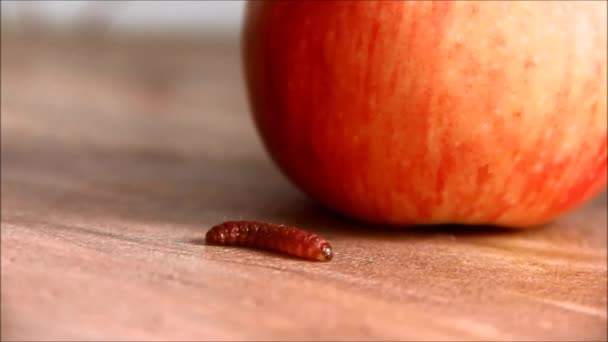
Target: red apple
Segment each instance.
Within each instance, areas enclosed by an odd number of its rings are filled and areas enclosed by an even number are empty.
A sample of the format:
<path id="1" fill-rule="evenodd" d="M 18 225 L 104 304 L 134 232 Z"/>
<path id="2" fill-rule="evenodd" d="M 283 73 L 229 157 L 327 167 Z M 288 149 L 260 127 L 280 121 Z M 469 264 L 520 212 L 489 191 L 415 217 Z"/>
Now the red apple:
<path id="1" fill-rule="evenodd" d="M 346 215 L 367 221 L 388 224 L 422 224 L 445 223 L 482 224 L 523 227 L 544 223 L 580 205 L 605 188 L 607 173 L 607 2 L 570 2 L 376 1 L 250 2 L 246 10 L 244 32 L 244 55 L 249 93 L 256 125 L 273 160 L 298 187 L 321 203 Z"/>

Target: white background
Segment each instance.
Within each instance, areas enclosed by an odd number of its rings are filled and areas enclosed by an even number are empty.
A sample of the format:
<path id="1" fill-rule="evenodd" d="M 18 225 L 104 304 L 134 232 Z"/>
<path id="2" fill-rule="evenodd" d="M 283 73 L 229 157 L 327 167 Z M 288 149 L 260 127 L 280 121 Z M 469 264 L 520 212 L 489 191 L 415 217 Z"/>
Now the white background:
<path id="1" fill-rule="evenodd" d="M 47 23 L 62 27 L 70 27 L 86 14 L 87 5 L 94 3 L 98 4 L 107 18 L 108 27 L 112 30 L 142 31 L 146 32 L 189 31 L 202 31 L 214 33 L 233 34 L 238 34 L 244 2 L 240 1 L 116 1 L 41 1 L 1 0 L 2 22 L 9 24 L 14 23 L 18 24 L 24 10 L 38 17 Z"/>

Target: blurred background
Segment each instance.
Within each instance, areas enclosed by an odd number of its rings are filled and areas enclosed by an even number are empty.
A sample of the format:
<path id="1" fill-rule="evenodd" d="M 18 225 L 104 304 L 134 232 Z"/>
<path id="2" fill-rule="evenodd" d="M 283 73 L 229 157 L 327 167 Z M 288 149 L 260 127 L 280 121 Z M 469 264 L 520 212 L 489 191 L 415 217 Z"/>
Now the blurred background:
<path id="1" fill-rule="evenodd" d="M 241 54 L 240 32 L 244 1 L 2 1 L 1 98 L 1 135 L 3 191 L 11 185 L 38 179 L 55 192 L 63 184 L 81 184 L 89 195 L 106 185 L 122 197 L 149 197 L 153 210 L 142 205 L 128 210 L 111 202 L 103 204 L 104 215 L 131 218 L 155 212 L 170 222 L 189 220 L 198 224 L 217 216 L 217 212 L 207 211 L 207 204 L 221 193 L 233 198 L 223 205 L 227 211 L 236 208 L 256 213 L 256 206 L 248 204 L 239 195 L 246 183 L 241 167 L 230 168 L 235 172 L 227 173 L 225 163 L 256 160 L 255 167 L 248 165 L 251 176 L 270 172 L 279 178 L 256 184 L 253 193 L 274 187 L 290 189 L 267 158 L 250 116 L 247 102 Z M 57 205 L 63 210 L 70 209 L 64 198 L 35 199 L 42 195 L 33 193 L 24 202 L 48 207 Z M 75 199 L 73 211 L 80 213 L 88 206 Z M 217 184 L 221 178 L 223 186 L 211 189 L 206 185 Z M 14 190 L 25 196 L 18 186 Z"/>
<path id="2" fill-rule="evenodd" d="M 208 130 L 223 137 L 238 137 L 251 140 L 252 149 L 260 147 L 248 114 L 244 87 L 240 49 L 240 31 L 244 1 L 2 1 L 2 117 L 3 131 L 8 133 L 2 144 L 9 144 L 33 132 L 33 124 L 45 131 L 44 140 L 55 139 L 71 147 L 93 140 L 100 131 L 123 148 L 136 143 L 186 150 L 184 144 L 200 153 L 218 153 L 212 139 L 200 140 L 200 133 Z M 58 121 L 67 123 L 59 129 L 49 130 L 44 128 Z M 156 124 L 151 122 L 141 123 L 141 117 L 156 115 Z M 180 134 L 181 142 L 166 139 L 171 133 Z M 93 121 L 79 123 L 83 116 Z"/>
<path id="3" fill-rule="evenodd" d="M 2 23 L 12 26 L 18 26 L 31 24 L 50 25 L 57 29 L 76 29 L 93 24 L 102 25 L 104 29 L 117 32 L 176 33 L 198 33 L 203 32 L 236 37 L 238 34 L 244 1 L 238 1 L 62 1 L 42 1 L 2 0 Z"/>

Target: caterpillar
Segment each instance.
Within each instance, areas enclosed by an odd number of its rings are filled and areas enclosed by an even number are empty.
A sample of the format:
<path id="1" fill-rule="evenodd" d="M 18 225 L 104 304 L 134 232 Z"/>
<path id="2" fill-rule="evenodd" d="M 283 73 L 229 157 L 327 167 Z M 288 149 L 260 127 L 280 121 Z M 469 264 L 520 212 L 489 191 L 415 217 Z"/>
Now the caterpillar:
<path id="1" fill-rule="evenodd" d="M 277 252 L 313 261 L 330 261 L 333 257 L 333 251 L 331 246 L 326 240 L 315 234 L 292 226 L 280 225 L 262 222 L 252 221 L 227 221 L 213 227 L 207 232 L 205 240 L 208 245 L 240 246 Z"/>

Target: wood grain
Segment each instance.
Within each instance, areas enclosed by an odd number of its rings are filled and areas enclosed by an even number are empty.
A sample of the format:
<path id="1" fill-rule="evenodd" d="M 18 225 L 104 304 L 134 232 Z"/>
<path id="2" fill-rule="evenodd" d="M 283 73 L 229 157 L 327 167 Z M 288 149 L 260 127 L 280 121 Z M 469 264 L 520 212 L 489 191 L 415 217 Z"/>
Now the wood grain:
<path id="1" fill-rule="evenodd" d="M 607 215 L 605 194 L 552 224 L 535 230 L 519 231 L 447 226 L 394 230 L 351 222 L 320 208 L 290 185 L 266 157 L 249 116 L 243 89 L 237 41 L 127 38 L 85 40 L 68 36 L 27 37 L 3 31 L 1 78 L 2 113 L 1 330 L 3 340 L 522 340 L 607 340 Z M 336 258 L 330 263 L 312 263 L 257 251 L 204 245 L 204 235 L 211 226 L 227 219 L 254 219 L 295 225 L 324 235 L 333 245 Z"/>

